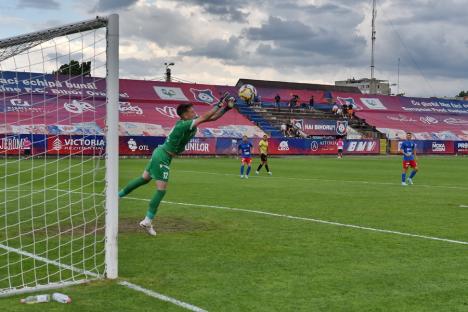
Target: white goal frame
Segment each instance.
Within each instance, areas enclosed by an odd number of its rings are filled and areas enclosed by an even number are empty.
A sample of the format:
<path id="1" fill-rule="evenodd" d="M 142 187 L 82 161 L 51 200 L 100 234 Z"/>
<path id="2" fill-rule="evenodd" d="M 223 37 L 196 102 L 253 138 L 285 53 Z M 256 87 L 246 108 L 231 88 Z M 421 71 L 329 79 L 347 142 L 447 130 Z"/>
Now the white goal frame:
<path id="1" fill-rule="evenodd" d="M 118 152 L 119 144 L 118 124 L 119 120 L 119 17 L 116 13 L 105 17 L 98 17 L 94 19 L 57 27 L 0 40 L 0 54 L 0 62 L 54 38 L 102 28 L 106 28 L 106 119 L 104 132 L 106 144 L 106 157 L 105 180 L 106 188 L 105 197 L 105 267 L 103 276 L 90 272 L 85 272 L 90 276 L 97 278 L 105 277 L 109 279 L 116 279 L 118 275 L 118 246 L 117 242 L 118 236 L 118 182 L 119 156 Z M 80 283 L 87 282 L 87 280 L 67 281 L 32 287 L 18 288 L 4 291 L 0 291 L 0 297 L 48 289 L 52 289 Z M 45 262 L 72 270 L 76 270 L 76 268 L 17 249 L 9 248 L 8 252 L 13 252 Z"/>

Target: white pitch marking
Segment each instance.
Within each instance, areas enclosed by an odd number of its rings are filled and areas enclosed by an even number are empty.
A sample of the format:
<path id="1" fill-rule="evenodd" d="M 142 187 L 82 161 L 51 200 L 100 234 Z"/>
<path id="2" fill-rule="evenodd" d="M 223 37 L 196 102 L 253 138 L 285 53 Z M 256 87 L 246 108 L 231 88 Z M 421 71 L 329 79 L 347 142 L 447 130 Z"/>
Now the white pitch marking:
<path id="1" fill-rule="evenodd" d="M 432 240 L 449 242 L 452 243 L 468 245 L 468 242 L 435 237 L 429 236 L 396 231 L 375 228 L 356 225 L 342 223 L 318 219 L 301 217 L 273 213 L 255 210 L 252 210 L 240 208 L 229 207 L 201 204 L 181 203 L 166 201 L 161 201 L 164 203 L 177 205 L 192 206 L 210 208 L 244 212 L 260 214 L 286 218 L 293 219 L 309 221 L 313 222 L 333 225 L 360 229 L 384 233 L 387 233 L 411 237 L 415 237 Z M 46 189 L 50 190 L 66 192 L 72 193 L 91 194 L 98 196 L 105 196 L 102 194 L 92 193 L 78 192 L 66 190 L 54 189 Z M 122 199 L 128 199 L 144 201 L 149 202 L 149 199 L 145 199 L 132 197 L 125 197 Z M 459 207 L 468 208 L 468 205 L 461 205 Z"/>
<path id="2" fill-rule="evenodd" d="M 255 178 L 272 179 L 281 179 L 292 180 L 309 181 L 330 182 L 334 183 L 338 182 L 345 183 L 353 183 L 368 184 L 397 186 L 401 186 L 401 183 L 383 182 L 370 181 L 354 180 L 343 180 L 333 179 L 311 178 L 292 177 L 272 176 L 265 177 L 261 176 L 255 176 Z M 452 185 L 445 186 L 443 185 L 428 185 L 416 184 L 411 186 L 414 187 L 437 188 L 468 190 L 468 187 Z M 225 173 L 219 173 L 202 171 L 188 170 L 177 170 L 177 172 L 193 173 L 202 174 L 216 175 L 229 176 L 238 176 L 237 174 Z"/>
<path id="3" fill-rule="evenodd" d="M 53 260 L 48 259 L 23 250 L 0 244 L 0 248 L 10 252 L 12 252 L 50 264 L 54 265 L 58 267 L 70 270 L 74 272 L 91 276 L 98 279 L 100 275 L 90 271 L 85 270 L 66 264 Z M 200 308 L 165 295 L 144 288 L 138 285 L 125 281 L 120 281 L 118 284 L 143 293 L 154 298 L 171 303 L 186 309 L 197 312 L 205 312 L 207 311 Z M 82 280 L 84 281 L 68 282 L 58 283 L 50 286 L 44 285 L 36 289 L 32 288 L 25 289 L 19 291 L 14 293 L 20 293 L 33 292 L 48 289 L 62 288 L 69 285 L 88 282 L 90 280 Z M 2 293 L 0 293 L 0 297 L 4 297 Z"/>
<path id="4" fill-rule="evenodd" d="M 350 224 L 341 223 L 337 222 L 318 219 L 280 214 L 262 211 L 245 209 L 241 208 L 228 207 L 212 205 L 199 204 L 183 203 L 166 201 L 162 201 L 163 203 L 176 205 L 200 207 L 235 211 L 259 214 L 290 219 L 314 222 L 317 223 L 332 225 L 357 229 L 397 235 L 431 240 L 440 241 L 457 244 L 468 245 L 468 242 L 462 241 L 423 235 L 409 233 L 397 231 L 381 229 L 369 227 Z M 131 197 L 123 197 L 127 199 L 146 201 L 150 201 L 148 199 L 144 199 Z"/>
<path id="5" fill-rule="evenodd" d="M 125 281 L 123 281 L 118 283 L 118 284 L 143 293 L 151 297 L 153 297 L 159 299 L 159 300 L 169 302 L 176 305 L 191 311 L 200 312 L 206 312 L 206 310 L 190 304 L 181 301 L 173 298 L 153 291 L 142 287 L 138 285 Z"/>
<path id="6" fill-rule="evenodd" d="M 0 248 L 1 248 L 7 251 L 12 252 L 28 257 L 50 264 L 73 271 L 77 273 L 88 275 L 94 277 L 99 277 L 99 274 L 89 271 L 74 267 L 74 266 L 69 265 L 53 260 L 48 259 L 23 250 L 0 244 Z"/>

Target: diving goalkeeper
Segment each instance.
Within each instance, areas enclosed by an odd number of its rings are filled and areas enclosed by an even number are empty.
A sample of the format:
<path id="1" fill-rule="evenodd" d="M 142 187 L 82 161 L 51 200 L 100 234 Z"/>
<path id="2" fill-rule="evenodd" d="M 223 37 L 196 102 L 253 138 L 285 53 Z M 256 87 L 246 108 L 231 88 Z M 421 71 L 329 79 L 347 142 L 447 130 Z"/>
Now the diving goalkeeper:
<path id="1" fill-rule="evenodd" d="M 177 113 L 180 118 L 175 125 L 167 137 L 163 145 L 158 146 L 153 152 L 150 160 L 141 176 L 130 181 L 119 193 L 119 197 L 124 197 L 137 188 L 148 183 L 153 178 L 156 182 L 156 191 L 150 201 L 146 216 L 139 224 L 149 235 L 155 236 L 156 232 L 153 227 L 152 222 L 157 212 L 159 206 L 165 194 L 169 178 L 171 159 L 185 150 L 185 146 L 195 135 L 197 131 L 197 126 L 203 123 L 213 121 L 219 119 L 234 106 L 235 97 L 227 97 L 230 95 L 226 92 L 215 106 L 203 115 L 199 117 L 196 113 L 192 104 L 180 104 L 177 108 Z"/>

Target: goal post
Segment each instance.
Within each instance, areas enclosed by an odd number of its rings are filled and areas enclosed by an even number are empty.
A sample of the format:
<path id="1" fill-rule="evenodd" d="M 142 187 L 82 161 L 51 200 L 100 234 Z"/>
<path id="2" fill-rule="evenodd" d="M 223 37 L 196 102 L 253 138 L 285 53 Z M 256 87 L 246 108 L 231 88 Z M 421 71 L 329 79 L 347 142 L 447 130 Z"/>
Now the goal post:
<path id="1" fill-rule="evenodd" d="M 119 22 L 118 15 L 114 14 L 108 18 L 107 39 L 107 79 L 106 83 L 107 87 L 106 109 L 107 113 L 107 132 L 106 136 L 107 140 L 106 151 L 107 156 L 106 175 L 106 247 L 106 253 L 105 257 L 107 278 L 114 279 L 118 277 L 118 249 L 117 245 L 118 225 L 118 168 L 119 154 L 118 150 L 119 146 L 118 132 L 119 116 Z"/>
<path id="2" fill-rule="evenodd" d="M 119 74 L 119 16 L 113 15 L 61 26 L 0 40 L 0 175 L 3 179 L 0 183 L 0 297 L 67 286 L 104 278 L 114 279 L 118 277 L 118 218 Z"/>

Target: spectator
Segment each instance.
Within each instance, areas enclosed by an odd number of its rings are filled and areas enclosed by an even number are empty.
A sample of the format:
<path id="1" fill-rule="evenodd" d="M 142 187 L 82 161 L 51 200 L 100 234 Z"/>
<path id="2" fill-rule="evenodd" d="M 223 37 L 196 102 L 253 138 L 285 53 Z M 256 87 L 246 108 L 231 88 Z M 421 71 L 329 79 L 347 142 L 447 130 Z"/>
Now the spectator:
<path id="1" fill-rule="evenodd" d="M 288 137 L 292 137 L 293 135 L 293 126 L 291 121 L 290 121 L 286 124 L 287 130 L 286 132 Z"/>
<path id="2" fill-rule="evenodd" d="M 309 103 L 309 109 L 313 109 L 314 105 L 314 97 L 313 94 L 310 98 Z"/>
<path id="3" fill-rule="evenodd" d="M 337 146 L 338 158 L 342 158 L 343 154 L 343 150 L 344 144 L 343 139 L 340 137 L 339 137 L 336 143 Z"/>
<path id="4" fill-rule="evenodd" d="M 348 107 L 346 104 L 343 104 L 341 108 L 342 112 L 341 112 L 343 116 L 343 117 L 347 117 L 347 113 Z"/>
<path id="5" fill-rule="evenodd" d="M 348 111 L 347 109 L 348 116 L 351 120 L 353 117 L 354 112 L 353 107 L 353 105 L 351 104 L 349 105 L 348 106 Z"/>
<path id="6" fill-rule="evenodd" d="M 274 99 L 275 100 L 275 104 L 278 111 L 280 110 L 280 102 L 281 98 L 279 94 L 277 94 Z"/>
<path id="7" fill-rule="evenodd" d="M 287 136 L 287 127 L 285 123 L 281 124 L 281 131 L 283 135 L 283 136 Z"/>
<path id="8" fill-rule="evenodd" d="M 293 109 L 295 109 L 297 105 L 297 103 L 299 99 L 298 95 L 293 95 L 289 102 L 290 113 Z"/>
<path id="9" fill-rule="evenodd" d="M 253 106 L 256 107 L 261 107 L 261 96 L 257 95 L 259 96 L 255 96 L 253 100 Z"/>
<path id="10" fill-rule="evenodd" d="M 25 137 L 23 141 L 23 155 L 26 159 L 27 158 L 30 156 L 31 156 L 31 150 L 32 144 L 28 137 Z"/>
<path id="11" fill-rule="evenodd" d="M 334 114 L 338 114 L 339 107 L 338 106 L 336 102 L 335 102 L 332 107 L 332 111 Z"/>

